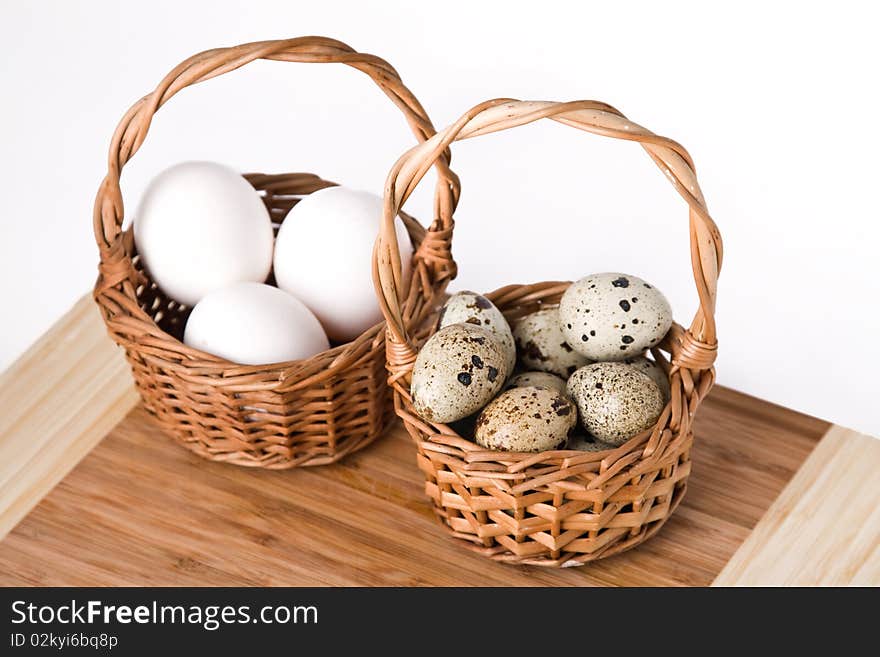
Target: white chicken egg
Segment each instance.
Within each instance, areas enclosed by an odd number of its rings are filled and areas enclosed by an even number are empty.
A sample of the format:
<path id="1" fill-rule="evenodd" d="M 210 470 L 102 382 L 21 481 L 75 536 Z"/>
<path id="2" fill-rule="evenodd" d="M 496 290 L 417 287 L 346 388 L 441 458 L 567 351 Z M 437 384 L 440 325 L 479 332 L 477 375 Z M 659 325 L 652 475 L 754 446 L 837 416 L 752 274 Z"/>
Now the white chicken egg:
<path id="1" fill-rule="evenodd" d="M 194 161 L 180 163 L 164 171 L 152 180 L 142 197 L 133 222 L 134 236 L 138 251 L 151 277 L 166 294 L 182 304 L 192 306 L 210 292 L 237 282 L 247 281 L 264 282 L 272 265 L 273 234 L 270 216 L 258 193 L 239 173 L 224 165 L 212 162 Z"/>
<path id="2" fill-rule="evenodd" d="M 330 339 L 339 342 L 350 341 L 382 320 L 372 281 L 372 253 L 383 211 L 383 198 L 370 193 L 339 187 L 330 187 L 313 193 L 300 200 L 289 213 L 278 232 L 275 249 L 274 270 L 278 286 L 299 298 L 318 318 Z M 395 226 L 402 259 L 403 275 L 408 276 L 411 264 L 412 245 L 404 224 L 398 216 Z"/>
<path id="3" fill-rule="evenodd" d="M 194 307 L 186 325 L 184 339 L 185 344 L 239 364 L 254 365 L 275 363 L 308 358 L 329 348 L 329 342 L 319 322 L 302 302 L 280 289 L 260 283 L 246 282 L 234 284 L 208 294 Z"/>

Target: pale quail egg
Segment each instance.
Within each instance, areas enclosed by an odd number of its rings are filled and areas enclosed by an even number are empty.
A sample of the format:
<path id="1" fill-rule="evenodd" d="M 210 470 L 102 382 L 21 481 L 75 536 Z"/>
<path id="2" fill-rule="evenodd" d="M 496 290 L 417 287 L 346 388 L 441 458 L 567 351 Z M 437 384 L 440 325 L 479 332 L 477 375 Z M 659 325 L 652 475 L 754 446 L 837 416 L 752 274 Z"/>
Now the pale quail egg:
<path id="1" fill-rule="evenodd" d="M 662 411 L 664 404 L 659 387 L 651 378 L 629 365 L 613 362 L 592 364 L 578 370 L 570 377 L 567 387 L 570 397 L 575 401 L 583 427 L 599 440 L 615 445 L 621 445 L 633 436 L 654 425 Z"/>
<path id="2" fill-rule="evenodd" d="M 508 374 L 504 351 L 495 335 L 486 329 L 469 324 L 455 324 L 442 328 L 430 337 L 418 354 L 412 373 L 411 391 L 415 412 L 424 419 L 433 422 L 447 423 L 464 418 L 486 405 L 501 389 Z"/>
<path id="3" fill-rule="evenodd" d="M 620 361 L 640 354 L 661 341 L 671 327 L 673 319 L 669 303 L 659 290 L 638 277 L 617 273 L 602 273 L 592 275 L 573 283 L 561 297 L 559 312 L 562 333 L 570 346 L 585 357 L 598 361 Z"/>
<path id="4" fill-rule="evenodd" d="M 538 452 L 554 449 L 564 442 L 576 422 L 576 411 L 572 402 L 565 396 L 556 391 L 541 387 L 518 387 L 504 392 L 484 408 L 477 420 L 475 439 L 478 444 L 488 449 L 517 452 Z"/>
<path id="5" fill-rule="evenodd" d="M 583 436 L 571 437 L 567 445 L 567 449 L 589 452 L 599 452 L 612 450 L 616 448 L 616 446 L 601 441 L 588 439 L 587 437 Z"/>
<path id="6" fill-rule="evenodd" d="M 670 397 L 670 385 L 668 377 L 666 373 L 658 363 L 644 356 L 627 359 L 623 362 L 634 367 L 649 376 L 658 386 L 663 396 L 664 403 L 668 401 Z"/>
<path id="7" fill-rule="evenodd" d="M 438 328 L 460 323 L 467 323 L 487 329 L 496 335 L 501 345 L 504 349 L 509 373 L 514 370 L 516 358 L 516 351 L 510 327 L 505 317 L 495 305 L 484 296 L 468 291 L 463 291 L 450 296 L 440 312 L 438 323 Z"/>
<path id="8" fill-rule="evenodd" d="M 555 375 L 547 372 L 535 371 L 527 371 L 515 375 L 509 381 L 507 387 L 510 388 L 530 386 L 543 387 L 549 388 L 557 391 L 563 394 L 567 394 L 566 389 L 566 381 Z"/>
<path id="9" fill-rule="evenodd" d="M 520 362 L 528 369 L 549 372 L 564 378 L 570 376 L 573 372 L 591 361 L 576 351 L 569 345 L 560 329 L 559 313 L 557 307 L 552 307 L 529 314 L 520 319 L 514 327 L 513 333 L 517 348 Z"/>

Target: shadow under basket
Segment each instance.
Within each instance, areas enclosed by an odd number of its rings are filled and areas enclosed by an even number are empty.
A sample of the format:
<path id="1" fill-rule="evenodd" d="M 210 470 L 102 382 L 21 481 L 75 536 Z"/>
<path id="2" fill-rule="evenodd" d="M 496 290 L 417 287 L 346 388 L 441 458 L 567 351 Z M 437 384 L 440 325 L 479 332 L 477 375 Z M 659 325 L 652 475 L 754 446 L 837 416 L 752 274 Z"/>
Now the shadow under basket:
<path id="1" fill-rule="evenodd" d="M 96 287 L 95 298 L 101 308 L 113 339 L 123 346 L 146 409 L 155 416 L 162 429 L 187 448 L 205 458 L 239 465 L 278 469 L 332 463 L 372 442 L 385 430 L 392 413 L 386 380 L 383 325 L 379 324 L 352 341 L 305 360 L 266 366 L 242 366 L 188 347 L 180 342 L 190 309 L 167 298 L 149 277 L 136 253 L 130 228 L 121 237 L 134 257 L 119 264 L 130 267 L 122 287 Z M 260 192 L 277 228 L 292 206 L 304 195 L 335 184 L 310 174 L 252 175 L 244 176 Z M 406 217 L 414 244 L 418 244 L 420 225 Z"/>
<path id="2" fill-rule="evenodd" d="M 720 235 L 706 208 L 689 154 L 680 144 L 655 134 L 630 121 L 610 105 L 597 101 L 552 102 L 497 99 L 478 105 L 429 140 L 408 150 L 391 169 L 386 185 L 386 207 L 374 262 L 374 280 L 387 325 L 386 355 L 396 411 L 416 445 L 418 465 L 425 477 L 425 488 L 436 513 L 454 537 L 473 550 L 497 561 L 555 567 L 580 565 L 630 549 L 655 534 L 675 510 L 687 490 L 695 411 L 714 383 L 713 365 L 717 350 L 714 315 L 717 280 L 722 255 Z M 531 123 L 544 118 L 606 137 L 639 142 L 689 205 L 692 264 L 700 305 L 689 329 L 675 323 L 653 353 L 670 378 L 671 395 L 655 426 L 618 447 L 602 452 L 559 450 L 536 453 L 515 453 L 485 449 L 447 425 L 427 422 L 415 414 L 409 388 L 418 351 L 436 327 L 431 318 L 442 299 L 421 297 L 402 278 L 393 220 L 434 159 L 454 142 Z M 558 304 L 569 282 L 547 282 L 528 285 L 510 285 L 487 295 L 511 322 L 526 314 Z M 447 269 L 455 272 L 451 257 L 454 205 L 443 207 L 425 239 L 445 240 L 437 259 L 450 258 Z"/>

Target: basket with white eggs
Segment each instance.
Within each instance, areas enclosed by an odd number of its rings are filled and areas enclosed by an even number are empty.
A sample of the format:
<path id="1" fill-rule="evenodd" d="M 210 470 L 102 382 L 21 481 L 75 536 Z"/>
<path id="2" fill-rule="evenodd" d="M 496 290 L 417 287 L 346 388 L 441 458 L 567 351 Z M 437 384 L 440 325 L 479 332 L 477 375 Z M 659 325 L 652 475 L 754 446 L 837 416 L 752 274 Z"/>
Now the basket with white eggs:
<path id="1" fill-rule="evenodd" d="M 468 547 L 498 561 L 556 567 L 576 566 L 632 548 L 656 533 L 683 499 L 690 471 L 694 413 L 712 386 L 717 345 L 714 315 L 717 279 L 722 260 L 722 241 L 704 202 L 689 154 L 681 145 L 633 123 L 611 106 L 597 101 L 532 102 L 499 99 L 476 106 L 448 128 L 404 154 L 392 168 L 386 186 L 385 212 L 374 263 L 374 282 L 387 323 L 387 364 L 397 412 L 415 443 L 427 493 L 442 524 Z M 700 306 L 688 329 L 674 323 L 670 304 L 654 284 L 626 272 L 589 274 L 578 281 L 509 285 L 484 296 L 464 291 L 448 297 L 419 294 L 407 278 L 392 221 L 432 163 L 453 142 L 530 123 L 545 117 L 587 132 L 640 143 L 689 206 L 692 265 Z M 453 226 L 452 208 L 445 208 L 430 231 L 442 232 L 448 255 Z"/>
<path id="2" fill-rule="evenodd" d="M 278 469 L 331 463 L 369 444 L 381 434 L 393 416 L 386 387 L 383 318 L 375 297 L 370 276 L 372 252 L 383 203 L 381 196 L 340 187 L 313 174 L 243 174 L 214 162 L 182 162 L 155 176 L 140 200 L 130 228 L 124 230 L 120 171 L 142 145 L 157 110 L 182 89 L 259 60 L 346 64 L 369 75 L 403 114 L 419 142 L 435 133 L 423 108 L 386 61 L 325 37 L 307 37 L 211 50 L 185 60 L 127 112 L 113 136 L 108 169 L 95 203 L 94 225 L 101 258 L 94 296 L 113 339 L 124 348 L 145 407 L 157 418 L 159 425 L 185 447 L 208 459 L 246 466 Z M 403 213 L 394 220 L 407 276 L 443 278 L 443 264 L 434 264 L 424 227 Z M 437 166 L 438 176 L 446 181 L 450 204 L 458 190 L 445 153 Z"/>

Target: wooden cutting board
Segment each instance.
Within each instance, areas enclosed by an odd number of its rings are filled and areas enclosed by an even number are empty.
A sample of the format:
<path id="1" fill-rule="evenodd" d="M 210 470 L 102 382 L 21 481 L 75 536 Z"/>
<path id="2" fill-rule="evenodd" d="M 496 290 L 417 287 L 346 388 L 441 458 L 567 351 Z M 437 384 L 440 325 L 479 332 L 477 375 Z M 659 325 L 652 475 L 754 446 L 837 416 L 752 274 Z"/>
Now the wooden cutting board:
<path id="1" fill-rule="evenodd" d="M 453 542 L 432 515 L 410 439 L 398 424 L 373 446 L 336 465 L 279 472 L 258 471 L 203 461 L 164 436 L 126 388 L 100 403 L 100 395 L 79 406 L 70 403 L 70 376 L 97 359 L 118 359 L 120 354 L 87 324 L 95 320 L 84 305 L 68 320 L 77 324 L 77 344 L 90 341 L 86 356 L 58 356 L 51 345 L 59 345 L 59 336 L 40 346 L 42 357 L 13 366 L 17 390 L 35 368 L 63 369 L 70 358 L 65 406 L 55 390 L 20 395 L 20 403 L 0 411 L 0 457 L 27 454 L 18 470 L 0 460 L 0 521 L 19 522 L 0 543 L 0 585 L 629 585 L 673 585 L 817 583 L 880 583 L 880 488 L 875 477 L 880 463 L 880 442 L 725 388 L 716 388 L 699 411 L 690 488 L 680 508 L 656 537 L 634 550 L 583 567 L 560 570 L 498 564 L 470 552 Z M 101 366 L 92 375 L 113 390 L 125 385 L 127 373 L 118 363 Z M 75 460 L 106 435 L 65 477 L 59 444 L 71 443 Z M 108 432 L 104 425 L 116 412 L 123 419 Z M 8 375 L 0 388 L 13 393 Z M 44 434 L 27 430 L 30 426 L 44 426 Z"/>

